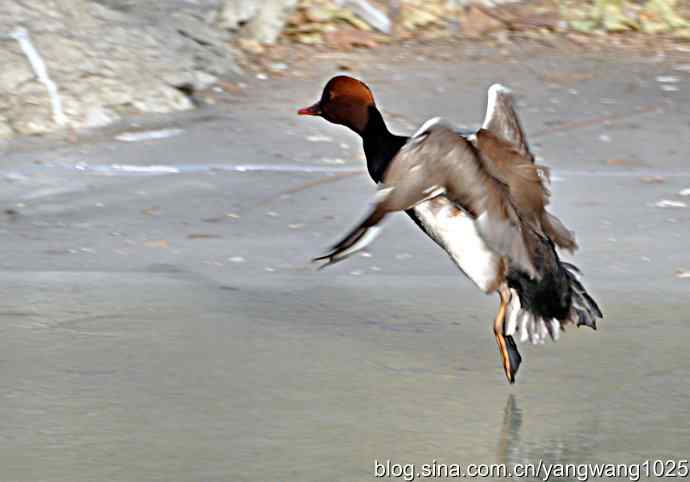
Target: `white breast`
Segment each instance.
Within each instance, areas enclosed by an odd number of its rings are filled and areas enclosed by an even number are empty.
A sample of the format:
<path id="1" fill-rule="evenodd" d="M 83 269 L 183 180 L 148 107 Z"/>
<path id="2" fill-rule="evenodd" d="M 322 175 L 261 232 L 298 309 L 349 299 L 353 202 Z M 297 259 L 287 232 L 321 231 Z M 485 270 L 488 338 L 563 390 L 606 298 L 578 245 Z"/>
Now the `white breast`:
<path id="1" fill-rule="evenodd" d="M 473 220 L 465 213 L 456 207 L 444 196 L 438 196 L 428 201 L 421 203 L 414 207 L 414 211 L 431 238 L 446 251 L 454 262 L 463 272 L 470 279 L 483 291 L 487 293 L 497 290 L 502 273 L 502 267 L 501 258 L 488 249 L 478 233 Z"/>
<path id="2" fill-rule="evenodd" d="M 488 249 L 478 233 L 473 220 L 465 213 L 456 207 L 444 196 L 439 196 L 415 206 L 414 211 L 432 239 L 447 252 L 456 265 L 485 293 L 495 291 L 502 280 L 503 267 L 500 257 Z M 543 344 L 549 334 L 556 341 L 559 335 L 560 323 L 556 320 L 544 320 L 523 309 L 517 292 L 511 288 L 511 300 L 507 309 L 505 334 L 514 336 L 521 341 L 529 341 L 534 344 Z"/>

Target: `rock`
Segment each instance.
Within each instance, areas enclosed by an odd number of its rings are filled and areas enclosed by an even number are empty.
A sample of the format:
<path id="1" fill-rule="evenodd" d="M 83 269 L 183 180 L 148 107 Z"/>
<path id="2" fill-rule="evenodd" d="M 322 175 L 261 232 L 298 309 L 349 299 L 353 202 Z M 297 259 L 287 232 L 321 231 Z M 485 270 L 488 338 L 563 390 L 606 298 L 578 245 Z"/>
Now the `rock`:
<path id="1" fill-rule="evenodd" d="M 338 10 L 333 9 L 321 4 L 308 4 L 304 9 L 304 13 L 305 19 L 309 22 L 316 23 L 320 23 L 327 22 L 333 19 L 334 15 Z"/>
<path id="2" fill-rule="evenodd" d="M 469 6 L 464 9 L 459 16 L 460 27 L 463 35 L 468 38 L 475 39 L 480 38 L 492 32 L 500 30 L 504 28 L 504 24 L 481 9 L 474 6 Z"/>
<path id="3" fill-rule="evenodd" d="M 195 84 L 197 88 L 201 89 L 205 89 L 217 83 L 219 79 L 215 76 L 206 72 L 202 71 L 195 71 Z"/>
<path id="4" fill-rule="evenodd" d="M 47 98 L 39 104 L 35 104 L 30 102 L 17 111 L 10 120 L 11 129 L 18 134 L 27 135 L 45 134 L 56 128 L 53 122 L 52 112 Z"/>
<path id="5" fill-rule="evenodd" d="M 12 138 L 15 134 L 14 130 L 13 130 L 8 121 L 8 119 L 3 116 L 0 116 L 0 140 L 4 140 Z"/>
<path id="6" fill-rule="evenodd" d="M 4 59 L 8 62 L 4 64 L 4 68 L 0 70 L 0 96 L 5 92 L 13 92 L 21 85 L 25 84 L 33 79 L 34 75 L 30 66 L 25 57 L 19 49 L 13 49 L 14 45 L 9 44 L 14 41 L 8 39 L 3 41 Z M 6 68 L 11 64 L 12 68 Z M 10 46 L 10 50 L 5 48 Z"/>
<path id="7" fill-rule="evenodd" d="M 178 90 L 165 86 L 161 86 L 157 91 L 151 92 L 145 97 L 138 98 L 133 101 L 133 106 L 140 111 L 145 112 L 165 113 L 175 110 L 188 110 L 193 108 L 193 102 L 185 94 Z"/>
<path id="8" fill-rule="evenodd" d="M 294 11 L 299 0 L 264 0 L 260 2 L 252 0 L 224 0 L 216 16 L 217 22 L 220 27 L 236 32 L 244 39 L 254 40 L 262 44 L 274 44 L 282 32 L 288 18 Z"/>
<path id="9" fill-rule="evenodd" d="M 387 34 L 390 34 L 392 29 L 392 24 L 388 16 L 365 0 L 338 0 L 336 4 L 350 8 L 354 13 L 368 24 L 380 32 Z"/>
<path id="10" fill-rule="evenodd" d="M 192 108 L 193 104 L 184 92 L 207 88 L 220 77 L 239 72 L 229 46 L 230 34 L 206 23 L 206 13 L 218 8 L 218 0 L 195 0 L 194 4 L 167 0 L 140 2 L 133 0 L 62 0 L 58 2 L 3 2 L 0 18 L 0 34 L 14 32 L 18 25 L 26 27 L 32 45 L 45 64 L 48 76 L 55 84 L 69 127 L 90 127 L 104 125 L 117 119 L 120 114 L 134 110 L 145 112 L 166 112 Z M 30 63 L 17 41 L 3 37 L 0 53 L 0 138 L 6 138 L 14 134 L 40 134 L 56 129 L 47 86 L 38 81 Z"/>
<path id="11" fill-rule="evenodd" d="M 117 115 L 109 109 L 99 105 L 86 109 L 85 122 L 85 127 L 100 127 L 105 126 L 113 122 L 117 119 Z"/>
<path id="12" fill-rule="evenodd" d="M 247 34 L 252 38 L 263 44 L 273 44 L 281 33 L 286 23 L 289 16 L 294 10 L 297 5 L 298 0 L 265 0 L 256 14 L 248 23 L 246 27 Z"/>
<path id="13" fill-rule="evenodd" d="M 259 9 L 259 3 L 254 0 L 231 0 L 225 1 L 220 9 L 217 20 L 220 27 L 229 30 L 236 30 L 243 25 L 257 14 Z"/>
<path id="14" fill-rule="evenodd" d="M 265 49 L 257 40 L 248 38 L 240 38 L 238 41 L 238 45 L 240 49 L 248 53 L 255 55 L 259 55 L 264 53 Z"/>
<path id="15" fill-rule="evenodd" d="M 323 39 L 329 47 L 346 51 L 356 47 L 375 48 L 378 44 L 376 34 L 369 32 L 365 32 L 352 28 L 342 28 L 333 32 L 327 32 L 323 34 Z"/>

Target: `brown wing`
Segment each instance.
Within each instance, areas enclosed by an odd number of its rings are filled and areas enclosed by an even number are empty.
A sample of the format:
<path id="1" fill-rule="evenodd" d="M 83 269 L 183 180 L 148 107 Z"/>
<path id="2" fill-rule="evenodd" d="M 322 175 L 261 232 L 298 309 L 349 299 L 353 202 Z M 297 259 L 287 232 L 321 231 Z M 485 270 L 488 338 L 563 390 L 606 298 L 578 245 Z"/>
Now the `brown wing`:
<path id="1" fill-rule="evenodd" d="M 533 170 L 534 158 L 529 149 L 525 135 L 514 107 L 513 95 L 508 88 L 495 83 L 489 88 L 487 110 L 483 125 L 476 135 L 476 146 L 485 159 L 487 168 L 493 176 L 509 186 L 510 194 L 516 207 L 523 217 L 539 232 L 548 237 L 559 247 L 573 251 L 577 248 L 574 236 L 557 218 L 546 211 L 549 200 L 550 193 L 546 185 L 549 175 L 548 168 L 541 166 Z"/>
<path id="2" fill-rule="evenodd" d="M 350 250 L 367 237 L 368 230 L 382 220 L 387 213 L 407 209 L 433 197 L 443 194 L 473 217 L 476 221 L 478 230 L 488 247 L 519 266 L 532 276 L 537 276 L 532 260 L 535 250 L 527 244 L 534 241 L 534 236 L 525 236 L 525 230 L 531 229 L 522 222 L 511 200 L 507 186 L 487 172 L 486 166 L 474 147 L 465 139 L 446 126 L 437 123 L 425 125 L 401 150 L 392 161 L 384 176 L 384 182 L 377 201 L 367 217 L 325 255 L 317 259 L 325 259 L 329 264 L 341 259 L 341 254 Z"/>
<path id="3" fill-rule="evenodd" d="M 515 110 L 512 92 L 506 87 L 500 84 L 493 84 L 488 91 L 488 96 L 487 107 L 483 124 L 481 130 L 488 132 L 494 137 L 513 147 L 518 155 L 528 159 L 532 163 L 533 157 L 529 149 L 526 138 L 519 119 Z"/>

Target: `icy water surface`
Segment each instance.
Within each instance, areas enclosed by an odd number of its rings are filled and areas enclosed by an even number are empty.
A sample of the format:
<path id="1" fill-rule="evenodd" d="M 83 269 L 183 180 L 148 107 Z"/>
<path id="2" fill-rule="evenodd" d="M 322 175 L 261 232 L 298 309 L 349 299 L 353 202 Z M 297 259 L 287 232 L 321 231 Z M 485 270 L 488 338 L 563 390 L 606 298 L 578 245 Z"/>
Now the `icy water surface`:
<path id="1" fill-rule="evenodd" d="M 2 313 L 0 404 L 0 464 L 4 480 L 68 481 L 81 480 L 206 480 L 371 480 L 375 460 L 407 464 L 442 463 L 634 463 L 655 458 L 687 458 L 690 387 L 684 381 L 690 365 L 687 353 L 689 303 L 677 299 L 663 305 L 647 297 L 620 303 L 614 291 L 602 290 L 607 319 L 598 332 L 572 329 L 555 345 L 522 347 L 524 362 L 515 387 L 503 381 L 489 321 L 494 299 L 458 299 L 451 277 L 342 277 L 324 284 L 310 276 L 261 275 L 242 284 L 221 285 L 157 268 L 145 273 L 78 273 L 34 272 L 3 279 L 7 295 Z M 441 302 L 429 305 L 418 302 L 432 295 Z M 9 301 L 21 297 L 27 302 L 22 307 Z"/>

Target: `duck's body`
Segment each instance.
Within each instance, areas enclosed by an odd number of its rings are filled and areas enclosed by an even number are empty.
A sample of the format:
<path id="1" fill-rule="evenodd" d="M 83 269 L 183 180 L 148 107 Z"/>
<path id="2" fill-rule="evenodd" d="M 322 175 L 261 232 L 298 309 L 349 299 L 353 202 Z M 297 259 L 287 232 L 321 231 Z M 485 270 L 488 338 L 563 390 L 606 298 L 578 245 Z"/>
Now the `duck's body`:
<path id="1" fill-rule="evenodd" d="M 501 259 L 487 249 L 477 232 L 473 222 L 444 195 L 440 195 L 435 198 L 417 205 L 405 211 L 421 229 L 448 254 L 459 269 L 485 293 L 494 292 L 497 287 L 496 274 Z M 390 133 L 381 114 L 375 106 L 370 106 L 369 111 L 369 122 L 361 134 L 369 175 L 376 184 L 381 183 L 385 172 L 394 157 L 410 138 Z"/>
<path id="2" fill-rule="evenodd" d="M 459 269 L 484 293 L 498 292 L 502 303 L 494 329 L 508 379 L 512 383 L 521 359 L 512 337 L 513 333 L 534 343 L 543 342 L 547 335 L 556 338 L 560 327 L 570 321 L 595 327 L 595 319 L 602 314 L 572 272 L 577 269 L 559 261 L 554 244 L 571 250 L 577 247 L 571 233 L 554 217 L 545 210 L 549 195 L 541 180 L 547 171 L 535 166 L 507 89 L 494 85 L 489 91 L 489 103 L 484 124 L 477 133 L 461 135 L 442 125 L 435 119 L 428 122 L 411 138 L 394 135 L 388 130 L 368 88 L 354 79 L 336 76 L 327 86 L 320 102 L 309 108 L 300 110 L 301 114 L 321 115 L 332 122 L 346 125 L 361 135 L 370 177 L 381 186 L 374 209 L 367 218 L 322 258 L 330 264 L 341 260 L 362 249 L 373 240 L 377 224 L 390 211 L 405 210 L 418 226 L 448 254 Z M 358 112 L 355 105 L 364 99 L 367 113 Z M 343 116 L 343 105 L 349 110 Z M 514 225 L 520 226 L 516 235 Z"/>

